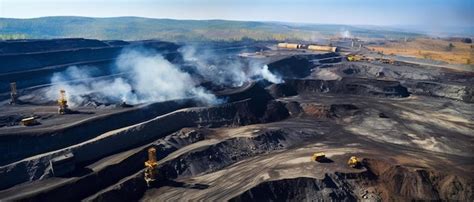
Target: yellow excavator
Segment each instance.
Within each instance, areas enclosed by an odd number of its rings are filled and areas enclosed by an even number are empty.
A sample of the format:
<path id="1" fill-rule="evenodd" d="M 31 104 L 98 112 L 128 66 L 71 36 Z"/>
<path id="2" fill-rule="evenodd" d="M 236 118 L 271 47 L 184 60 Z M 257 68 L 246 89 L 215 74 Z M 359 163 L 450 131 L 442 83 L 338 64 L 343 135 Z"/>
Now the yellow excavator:
<path id="1" fill-rule="evenodd" d="M 58 104 L 59 108 L 58 109 L 58 113 L 62 115 L 63 114 L 65 114 L 69 112 L 68 106 L 67 103 L 67 99 L 65 93 L 67 92 L 64 90 L 60 90 L 60 95 L 58 100 Z"/>
<path id="2" fill-rule="evenodd" d="M 158 167 L 158 163 L 156 157 L 156 149 L 152 147 L 148 149 L 148 161 L 147 161 L 143 164 L 145 164 L 144 178 L 146 182 L 148 187 L 150 187 L 150 184 L 156 180 L 157 174 L 156 168 Z"/>

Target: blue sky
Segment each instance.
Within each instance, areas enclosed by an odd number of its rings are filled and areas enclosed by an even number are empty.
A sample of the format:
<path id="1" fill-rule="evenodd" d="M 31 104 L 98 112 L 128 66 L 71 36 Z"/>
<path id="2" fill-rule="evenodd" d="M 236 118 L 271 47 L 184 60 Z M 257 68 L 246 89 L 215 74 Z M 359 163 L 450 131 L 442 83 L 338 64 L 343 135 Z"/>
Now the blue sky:
<path id="1" fill-rule="evenodd" d="M 137 16 L 155 18 L 193 19 L 218 19 L 264 21 L 274 21 L 333 24 L 372 25 L 419 25 L 439 27 L 456 26 L 463 26 L 470 27 L 474 26 L 474 0 L 0 0 L 0 17 L 27 18 L 47 16 L 80 16 L 103 17 L 126 16 Z"/>

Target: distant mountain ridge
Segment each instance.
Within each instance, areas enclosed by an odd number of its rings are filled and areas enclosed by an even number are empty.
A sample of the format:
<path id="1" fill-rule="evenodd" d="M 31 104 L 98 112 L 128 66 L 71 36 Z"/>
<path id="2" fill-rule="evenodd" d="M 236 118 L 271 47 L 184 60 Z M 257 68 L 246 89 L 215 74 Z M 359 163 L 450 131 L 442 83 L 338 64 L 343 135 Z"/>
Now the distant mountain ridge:
<path id="1" fill-rule="evenodd" d="M 307 41 L 314 40 L 318 38 L 327 37 L 349 33 L 354 36 L 359 37 L 400 38 L 416 36 L 420 36 L 420 34 L 413 33 L 379 29 L 375 30 L 361 27 L 341 25 L 293 24 L 289 23 L 271 22 L 232 21 L 226 20 L 189 20 L 157 19 L 137 17 L 123 17 L 101 18 L 60 16 L 62 17 L 46 17 L 26 19 L 0 18 L 0 38 L 7 39 L 35 38 L 39 39 L 50 38 L 68 38 L 72 37 L 87 38 L 106 40 L 134 40 L 157 39 L 169 41 L 232 40 L 252 39 L 257 40 L 303 40 Z"/>

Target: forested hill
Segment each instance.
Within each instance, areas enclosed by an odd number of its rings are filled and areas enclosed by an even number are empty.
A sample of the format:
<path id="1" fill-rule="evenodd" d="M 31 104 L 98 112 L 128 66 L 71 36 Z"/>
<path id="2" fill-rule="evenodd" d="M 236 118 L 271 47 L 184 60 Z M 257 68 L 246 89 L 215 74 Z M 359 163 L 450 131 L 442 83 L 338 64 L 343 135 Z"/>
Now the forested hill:
<path id="1" fill-rule="evenodd" d="M 258 40 L 284 40 L 288 39 L 303 40 L 313 40 L 318 38 L 341 35 L 347 33 L 357 37 L 398 38 L 417 36 L 417 34 L 405 32 L 400 32 L 387 29 L 375 29 L 341 25 L 289 24 L 291 23 L 267 22 L 254 22 L 219 20 L 185 20 L 159 19 L 132 17 L 94 18 L 86 17 L 41 17 L 43 18 L 22 19 L 0 18 L 0 39 L 47 38 L 65 38 L 76 37 L 109 40 L 116 39 L 129 40 L 159 39 L 168 41 L 203 40 L 239 40 L 247 38 Z"/>

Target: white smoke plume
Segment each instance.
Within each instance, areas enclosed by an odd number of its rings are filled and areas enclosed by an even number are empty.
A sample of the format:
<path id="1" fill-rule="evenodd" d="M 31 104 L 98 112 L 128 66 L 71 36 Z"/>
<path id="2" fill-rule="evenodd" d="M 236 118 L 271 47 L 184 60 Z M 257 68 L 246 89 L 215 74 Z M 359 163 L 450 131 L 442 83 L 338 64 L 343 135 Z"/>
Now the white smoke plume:
<path id="1" fill-rule="evenodd" d="M 126 73 L 115 78 L 97 81 L 90 79 L 92 76 L 88 68 L 78 68 L 74 66 L 70 67 L 64 72 L 54 74 L 51 80 L 54 84 L 47 92 L 47 96 L 53 98 L 58 97 L 59 88 L 66 90 L 70 105 L 73 106 L 84 105 L 87 100 L 92 96 L 96 102 L 116 102 L 125 101 L 132 104 L 154 101 L 161 101 L 193 97 L 207 104 L 215 104 L 221 102 L 212 94 L 207 92 L 204 88 L 197 86 L 191 75 L 182 71 L 176 66 L 165 59 L 161 55 L 141 51 L 131 50 L 123 52 L 118 58 L 116 62 L 116 71 Z M 78 82 L 67 83 L 75 80 Z"/>
<path id="2" fill-rule="evenodd" d="M 282 83 L 283 81 L 282 79 L 273 74 L 268 70 L 268 66 L 266 65 L 265 64 L 261 70 L 261 76 L 268 81 L 274 83 Z"/>
<path id="3" fill-rule="evenodd" d="M 347 30 L 344 30 L 340 32 L 341 37 L 344 38 L 353 38 L 353 35 L 352 37 L 351 32 Z"/>
<path id="4" fill-rule="evenodd" d="M 281 83 L 283 80 L 269 71 L 267 66 L 260 63 L 252 62 L 246 64 L 238 58 L 226 58 L 221 54 L 217 54 L 210 50 L 200 47 L 199 49 L 192 46 L 185 46 L 179 50 L 183 57 L 184 61 L 193 65 L 197 73 L 202 76 L 206 80 L 210 81 L 218 85 L 234 86 L 234 87 L 243 85 L 243 83 L 256 79 L 265 79 L 273 83 Z"/>
<path id="5" fill-rule="evenodd" d="M 120 73 L 99 80 L 93 78 L 97 68 L 84 66 L 80 67 L 72 66 L 60 73 L 55 73 L 51 79 L 52 86 L 46 92 L 46 97 L 54 99 L 58 97 L 60 89 L 65 89 L 70 106 L 97 105 L 123 102 L 134 104 L 185 98 L 195 98 L 206 104 L 217 104 L 222 102 L 204 88 L 199 86 L 199 82 L 208 81 L 218 85 L 237 87 L 252 80 L 265 79 L 273 83 L 280 83 L 284 80 L 270 72 L 267 66 L 257 62 L 245 62 L 235 58 L 221 58 L 223 54 L 215 54 L 211 49 L 197 52 L 195 48 L 187 46 L 179 50 L 185 62 L 193 65 L 195 71 L 199 76 L 184 71 L 176 65 L 171 63 L 160 55 L 146 50 L 124 50 L 117 59 L 112 71 Z"/>

